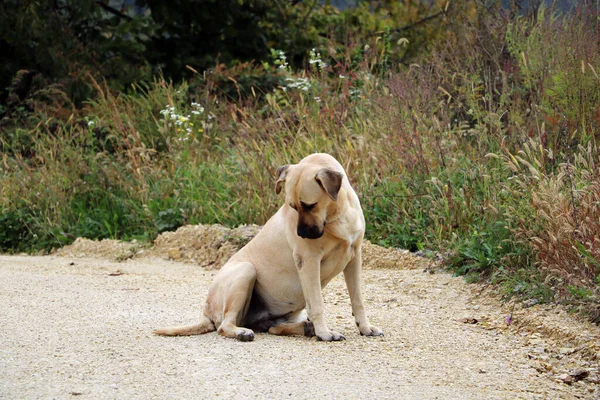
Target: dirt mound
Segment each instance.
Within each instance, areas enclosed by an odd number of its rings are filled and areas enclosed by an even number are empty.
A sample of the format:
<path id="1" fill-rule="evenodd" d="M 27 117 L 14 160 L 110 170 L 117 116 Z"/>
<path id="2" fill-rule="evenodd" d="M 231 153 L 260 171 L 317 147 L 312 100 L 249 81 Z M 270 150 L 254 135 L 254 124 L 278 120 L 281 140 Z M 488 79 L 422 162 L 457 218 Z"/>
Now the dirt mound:
<path id="1" fill-rule="evenodd" d="M 392 248 L 386 248 L 373 244 L 366 240 L 363 242 L 363 267 L 373 269 L 381 268 L 386 269 L 426 269 L 431 267 L 432 263 L 429 259 L 417 256 L 411 253 L 407 250 Z"/>
<path id="2" fill-rule="evenodd" d="M 256 225 L 247 225 L 232 229 L 227 228 L 221 225 L 188 225 L 180 228 L 176 231 L 163 233 L 154 242 L 154 246 L 144 255 L 171 259 L 179 261 L 195 263 L 203 267 L 218 269 L 235 253 L 251 240 L 261 228 Z"/>
<path id="3" fill-rule="evenodd" d="M 158 236 L 151 247 L 140 245 L 137 241 L 127 242 L 106 239 L 101 241 L 79 238 L 72 244 L 58 250 L 55 255 L 81 258 L 86 257 L 95 257 L 118 261 L 132 258 L 153 257 L 197 264 L 210 269 L 219 269 L 231 256 L 245 245 L 257 234 L 261 227 L 256 225 L 247 225 L 232 229 L 219 225 L 200 225 L 184 226 L 173 232 L 167 232 Z M 425 269 L 431 266 L 431 260 L 416 256 L 406 250 L 380 247 L 365 240 L 363 247 L 363 264 L 365 268 L 374 269 Z"/>
<path id="4" fill-rule="evenodd" d="M 139 254 L 143 254 L 143 245 L 141 245 L 135 240 L 127 242 L 117 240 L 107 239 L 99 241 L 83 238 L 77 238 L 72 244 L 64 247 L 57 250 L 54 254 L 59 256 L 81 258 L 100 258 L 117 261 L 120 261 L 131 258 Z"/>

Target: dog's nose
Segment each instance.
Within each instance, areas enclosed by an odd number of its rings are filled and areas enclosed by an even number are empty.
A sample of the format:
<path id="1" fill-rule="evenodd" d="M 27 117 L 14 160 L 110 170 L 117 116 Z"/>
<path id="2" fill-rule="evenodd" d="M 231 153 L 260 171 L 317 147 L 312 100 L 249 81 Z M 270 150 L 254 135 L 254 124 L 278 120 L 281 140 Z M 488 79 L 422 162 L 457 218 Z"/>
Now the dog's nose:
<path id="1" fill-rule="evenodd" d="M 311 226 L 299 225 L 297 228 L 297 232 L 298 236 L 299 236 L 306 239 L 315 239 L 319 238 L 323 235 L 323 231 L 320 230 L 318 226 Z"/>

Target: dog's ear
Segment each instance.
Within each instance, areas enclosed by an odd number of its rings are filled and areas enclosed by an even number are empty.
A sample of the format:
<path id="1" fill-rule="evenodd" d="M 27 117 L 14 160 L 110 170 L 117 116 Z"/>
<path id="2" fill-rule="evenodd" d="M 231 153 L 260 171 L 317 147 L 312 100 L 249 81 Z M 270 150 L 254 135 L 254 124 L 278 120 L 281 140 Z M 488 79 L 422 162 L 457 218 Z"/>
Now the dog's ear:
<path id="1" fill-rule="evenodd" d="M 343 178 L 343 174 L 340 173 L 327 168 L 323 168 L 316 174 L 315 178 L 321 186 L 327 193 L 332 200 L 337 201 L 338 193 L 341 187 L 342 182 Z"/>
<path id="2" fill-rule="evenodd" d="M 280 194 L 282 186 L 285 181 L 288 169 L 289 169 L 289 165 L 284 165 L 277 168 L 276 173 L 277 179 L 275 189 L 276 194 Z"/>

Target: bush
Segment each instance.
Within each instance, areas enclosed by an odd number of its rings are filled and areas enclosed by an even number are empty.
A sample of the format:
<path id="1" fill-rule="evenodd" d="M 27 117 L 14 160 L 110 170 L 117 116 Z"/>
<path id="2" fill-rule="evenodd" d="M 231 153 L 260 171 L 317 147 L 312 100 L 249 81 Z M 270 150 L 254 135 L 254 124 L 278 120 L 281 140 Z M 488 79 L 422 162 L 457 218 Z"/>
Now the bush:
<path id="1" fill-rule="evenodd" d="M 594 299 L 599 290 L 599 157 L 600 121 L 595 114 L 600 84 L 595 74 L 600 62 L 597 40 L 577 41 L 578 34 L 596 38 L 598 28 L 581 11 L 558 18 L 543 11 L 530 17 L 500 15 L 475 9 L 443 15 L 447 32 L 415 63 L 405 66 L 392 60 L 402 54 L 403 40 L 394 47 L 392 29 L 355 44 L 331 43 L 308 52 L 306 68 L 295 72 L 281 51 L 273 51 L 274 61 L 216 67 L 212 74 L 197 74 L 188 82 L 174 83 L 162 77 L 132 86 L 128 93 L 120 93 L 88 74 L 88 83 L 96 93 L 94 100 L 64 116 L 33 101 L 24 122 L 4 129 L 1 139 L 0 204 L 5 228 L 2 251 L 57 247 L 81 235 L 96 238 L 150 238 L 188 223 L 263 224 L 282 202 L 273 191 L 275 169 L 313 152 L 329 152 L 343 164 L 363 203 L 367 225 L 367 238 L 379 244 L 448 253 L 448 267 L 471 280 L 488 279 L 504 285 L 508 294 L 535 297 L 542 300 L 583 297 Z"/>

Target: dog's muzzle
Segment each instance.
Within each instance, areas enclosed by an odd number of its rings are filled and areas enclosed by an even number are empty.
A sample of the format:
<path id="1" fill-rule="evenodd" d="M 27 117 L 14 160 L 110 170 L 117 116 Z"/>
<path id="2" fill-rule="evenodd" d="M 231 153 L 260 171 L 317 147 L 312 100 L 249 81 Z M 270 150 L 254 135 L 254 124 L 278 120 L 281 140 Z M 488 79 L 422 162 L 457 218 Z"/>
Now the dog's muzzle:
<path id="1" fill-rule="evenodd" d="M 317 226 L 313 225 L 308 226 L 306 225 L 298 225 L 297 230 L 297 235 L 305 239 L 317 239 L 323 236 L 325 224 L 324 223 L 323 229 L 321 229 Z"/>

